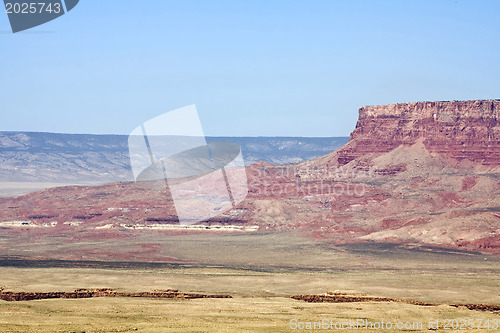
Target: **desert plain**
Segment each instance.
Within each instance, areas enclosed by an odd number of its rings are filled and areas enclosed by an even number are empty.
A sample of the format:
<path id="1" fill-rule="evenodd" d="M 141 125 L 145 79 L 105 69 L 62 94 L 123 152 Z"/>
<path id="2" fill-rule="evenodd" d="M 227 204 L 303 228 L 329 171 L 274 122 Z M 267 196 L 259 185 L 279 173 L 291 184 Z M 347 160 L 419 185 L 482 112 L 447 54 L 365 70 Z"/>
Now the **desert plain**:
<path id="1" fill-rule="evenodd" d="M 167 254 L 180 260 L 176 263 L 155 263 L 112 261 L 23 260 L 15 257 L 1 261 L 0 280 L 3 291 L 35 292 L 72 291 L 79 289 L 107 288 L 128 293 L 173 289 L 185 292 L 212 295 L 228 295 L 232 298 L 168 299 L 145 297 L 100 297 L 76 299 L 47 299 L 24 301 L 0 301 L 0 331 L 5 332 L 273 332 L 314 331 L 298 325 L 310 323 L 338 323 L 361 320 L 377 323 L 407 324 L 406 328 L 379 329 L 362 327 L 337 330 L 332 325 L 315 331 L 409 331 L 418 332 L 429 331 L 429 322 L 440 321 L 437 331 L 460 332 L 465 330 L 452 326 L 463 318 L 472 325 L 466 332 L 493 332 L 500 317 L 499 311 L 482 311 L 466 308 L 466 304 L 500 304 L 500 259 L 496 255 L 434 247 L 384 243 L 340 245 L 332 246 L 326 242 L 311 240 L 289 233 L 265 232 L 248 234 L 234 233 L 229 234 L 209 233 L 155 237 L 145 232 L 141 235 L 159 244 L 169 244 Z M 290 298 L 297 295 L 323 295 L 332 294 L 391 298 L 398 301 L 321 303 L 312 303 Z M 38 250 L 51 244 L 40 243 Z M 443 326 L 448 319 L 448 330 Z"/>

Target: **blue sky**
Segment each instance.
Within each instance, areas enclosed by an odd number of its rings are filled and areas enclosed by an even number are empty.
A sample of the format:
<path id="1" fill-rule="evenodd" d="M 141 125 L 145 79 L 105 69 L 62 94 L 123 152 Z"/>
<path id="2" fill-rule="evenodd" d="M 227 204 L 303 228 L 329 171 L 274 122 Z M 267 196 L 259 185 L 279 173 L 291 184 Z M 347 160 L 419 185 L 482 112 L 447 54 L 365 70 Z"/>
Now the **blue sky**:
<path id="1" fill-rule="evenodd" d="M 500 1 L 359 1 L 293 1 L 289 0 L 171 1 L 163 0 L 129 1 L 120 0 L 98 1 L 81 0 L 78 6 L 60 18 L 25 32 L 12 35 L 6 14 L 0 14 L 0 130 L 16 130 L 72 133 L 127 134 L 143 122 L 165 112 L 190 104 L 196 104 L 206 135 L 219 136 L 347 136 L 355 126 L 358 108 L 365 105 L 431 100 L 500 99 Z"/>

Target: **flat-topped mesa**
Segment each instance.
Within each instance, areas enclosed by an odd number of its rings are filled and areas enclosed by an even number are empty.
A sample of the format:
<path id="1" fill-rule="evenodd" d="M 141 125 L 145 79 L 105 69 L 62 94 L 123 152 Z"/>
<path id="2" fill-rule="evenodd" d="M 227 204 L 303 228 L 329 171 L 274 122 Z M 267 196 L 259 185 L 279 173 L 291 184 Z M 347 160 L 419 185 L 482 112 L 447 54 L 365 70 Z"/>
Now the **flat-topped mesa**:
<path id="1" fill-rule="evenodd" d="M 500 165 L 500 100 L 480 100 L 476 101 L 419 102 L 360 107 L 359 112 L 359 118 L 355 129 L 350 136 L 350 143 L 344 149 L 340 149 L 337 154 L 339 164 L 346 164 L 359 157 L 371 153 L 386 153 L 402 145 L 411 145 L 422 138 L 426 149 L 432 152 L 439 153 L 458 160 L 468 160 L 478 164 L 491 165 Z"/>

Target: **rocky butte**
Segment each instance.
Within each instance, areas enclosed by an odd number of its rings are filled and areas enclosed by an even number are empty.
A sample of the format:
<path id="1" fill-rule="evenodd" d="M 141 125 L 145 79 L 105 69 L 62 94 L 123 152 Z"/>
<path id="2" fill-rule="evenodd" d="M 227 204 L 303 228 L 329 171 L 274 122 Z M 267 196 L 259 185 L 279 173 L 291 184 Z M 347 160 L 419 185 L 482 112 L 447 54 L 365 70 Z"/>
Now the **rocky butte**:
<path id="1" fill-rule="evenodd" d="M 290 177 L 282 177 L 282 167 L 255 166 L 258 176 L 268 180 L 255 189 L 255 221 L 268 221 L 271 228 L 296 228 L 315 237 L 329 239 L 335 242 L 380 241 L 441 245 L 474 250 L 500 252 L 500 100 L 484 100 L 480 101 L 422 102 L 360 107 L 358 123 L 346 145 L 328 155 L 293 166 L 294 172 Z M 278 186 L 289 190 L 278 200 L 271 197 L 279 195 Z M 295 184 L 298 189 L 295 193 L 289 183 Z M 259 214 L 262 206 L 270 208 Z"/>
<path id="2" fill-rule="evenodd" d="M 344 165 L 357 158 L 369 153 L 386 153 L 402 145 L 413 145 L 422 137 L 424 146 L 429 152 L 439 153 L 458 160 L 466 160 L 485 165 L 498 165 L 500 161 L 500 100 L 485 100 L 481 101 L 422 102 L 360 107 L 359 112 L 359 119 L 355 129 L 350 136 L 350 144 L 339 151 L 338 158 L 339 164 Z"/>

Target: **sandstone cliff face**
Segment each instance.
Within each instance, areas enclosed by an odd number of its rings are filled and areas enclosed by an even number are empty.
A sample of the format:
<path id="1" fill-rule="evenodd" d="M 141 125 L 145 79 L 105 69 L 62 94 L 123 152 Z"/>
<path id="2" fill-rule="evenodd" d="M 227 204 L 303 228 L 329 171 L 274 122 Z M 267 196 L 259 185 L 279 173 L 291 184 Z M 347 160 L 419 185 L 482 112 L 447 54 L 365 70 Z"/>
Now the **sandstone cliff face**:
<path id="1" fill-rule="evenodd" d="M 339 164 L 344 165 L 357 158 L 370 153 L 386 153 L 402 145 L 413 145 L 422 137 L 426 149 L 430 152 L 439 153 L 458 160 L 466 160 L 485 165 L 500 165 L 500 100 L 484 100 L 482 101 L 422 102 L 363 107 L 359 109 L 359 118 L 355 130 L 351 133 L 349 145 L 337 152 Z"/>

